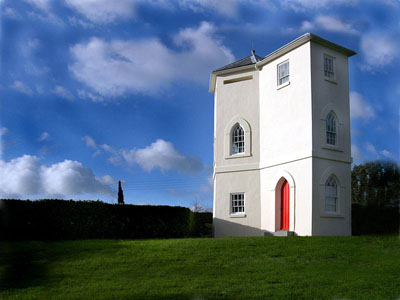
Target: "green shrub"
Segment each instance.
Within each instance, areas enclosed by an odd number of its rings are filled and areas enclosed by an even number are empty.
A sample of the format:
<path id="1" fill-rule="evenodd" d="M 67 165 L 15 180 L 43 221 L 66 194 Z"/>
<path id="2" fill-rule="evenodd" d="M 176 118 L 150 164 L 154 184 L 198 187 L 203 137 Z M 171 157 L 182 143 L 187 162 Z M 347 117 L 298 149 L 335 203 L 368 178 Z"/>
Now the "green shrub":
<path id="1" fill-rule="evenodd" d="M 193 213 L 188 208 L 182 207 L 161 206 L 121 205 L 108 204 L 100 201 L 79 201 L 50 199 L 33 201 L 25 200 L 1 200 L 0 211 L 0 239 L 13 240 L 58 240 L 104 238 L 175 238 L 191 236 L 209 236 L 208 227 L 200 222 L 211 222 L 212 218 L 211 213 Z"/>
<path id="2" fill-rule="evenodd" d="M 352 235 L 373 234 L 391 234 L 399 232 L 399 207 L 367 206 L 355 203 L 352 203 Z"/>

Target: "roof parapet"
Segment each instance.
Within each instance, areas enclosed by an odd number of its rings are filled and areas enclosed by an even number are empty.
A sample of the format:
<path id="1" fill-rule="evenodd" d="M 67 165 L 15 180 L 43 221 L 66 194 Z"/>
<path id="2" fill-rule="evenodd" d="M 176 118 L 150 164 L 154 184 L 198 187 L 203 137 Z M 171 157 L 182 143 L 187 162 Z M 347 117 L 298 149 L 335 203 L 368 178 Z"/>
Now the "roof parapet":
<path id="1" fill-rule="evenodd" d="M 328 48 L 330 48 L 349 57 L 357 54 L 354 51 L 329 41 L 311 33 L 306 33 L 276 50 L 266 56 L 262 60 L 258 60 L 255 55 L 255 51 L 252 49 L 251 61 L 252 59 L 253 64 L 247 66 L 234 68 L 225 70 L 221 70 L 217 69 L 211 73 L 210 81 L 209 92 L 214 93 L 215 89 L 216 80 L 216 76 L 221 75 L 247 70 L 256 69 L 262 69 L 263 66 L 283 55 L 304 44 L 310 41 L 317 43 Z"/>

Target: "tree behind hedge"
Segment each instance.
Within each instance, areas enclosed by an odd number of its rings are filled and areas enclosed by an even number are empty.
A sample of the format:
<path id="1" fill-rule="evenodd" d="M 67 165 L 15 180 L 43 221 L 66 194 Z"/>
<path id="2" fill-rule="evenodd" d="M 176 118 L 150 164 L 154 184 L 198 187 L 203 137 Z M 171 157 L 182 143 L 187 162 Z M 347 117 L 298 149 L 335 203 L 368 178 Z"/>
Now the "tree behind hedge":
<path id="1" fill-rule="evenodd" d="M 399 205 L 400 193 L 400 174 L 399 167 L 395 162 L 385 161 L 371 161 L 354 167 L 352 171 L 352 202 L 355 203 L 366 206 L 395 207 Z"/>
<path id="2" fill-rule="evenodd" d="M 118 184 L 118 204 L 124 204 L 124 198 L 123 191 L 121 185 L 121 181 L 119 181 Z"/>

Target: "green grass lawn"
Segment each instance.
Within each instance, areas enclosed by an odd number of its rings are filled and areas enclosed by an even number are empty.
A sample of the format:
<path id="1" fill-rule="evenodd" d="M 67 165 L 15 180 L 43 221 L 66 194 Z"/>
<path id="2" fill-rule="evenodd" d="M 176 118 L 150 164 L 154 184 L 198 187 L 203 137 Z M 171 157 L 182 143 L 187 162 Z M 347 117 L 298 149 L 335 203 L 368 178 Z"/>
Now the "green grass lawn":
<path id="1" fill-rule="evenodd" d="M 323 299 L 344 298 L 359 299 L 391 299 L 400 297 L 400 242 L 397 236 L 364 236 L 360 237 L 290 237 L 284 238 L 268 237 L 206 239 L 134 240 L 91 240 L 56 242 L 24 242 L 0 243 L 0 299 L 71 299 L 230 299 L 310 298 Z"/>

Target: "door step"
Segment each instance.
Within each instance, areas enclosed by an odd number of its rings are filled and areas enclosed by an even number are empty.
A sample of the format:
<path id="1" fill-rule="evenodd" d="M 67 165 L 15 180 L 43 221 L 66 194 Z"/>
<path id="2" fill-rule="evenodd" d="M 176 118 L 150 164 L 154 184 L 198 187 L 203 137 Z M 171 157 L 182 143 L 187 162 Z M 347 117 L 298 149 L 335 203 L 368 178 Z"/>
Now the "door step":
<path id="1" fill-rule="evenodd" d="M 294 236 L 294 232 L 293 231 L 281 230 L 279 231 L 277 231 L 273 233 L 274 236 L 283 237 L 290 236 Z"/>

